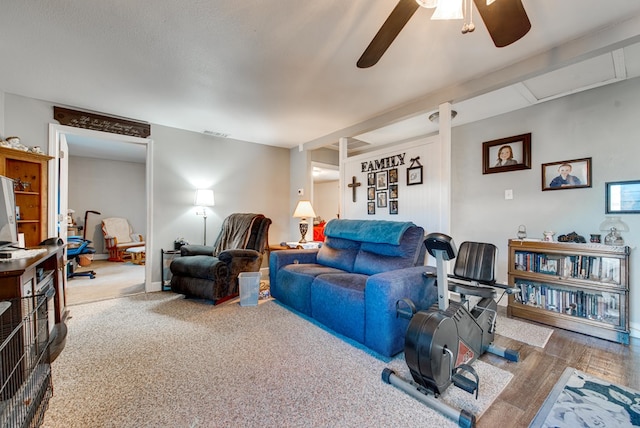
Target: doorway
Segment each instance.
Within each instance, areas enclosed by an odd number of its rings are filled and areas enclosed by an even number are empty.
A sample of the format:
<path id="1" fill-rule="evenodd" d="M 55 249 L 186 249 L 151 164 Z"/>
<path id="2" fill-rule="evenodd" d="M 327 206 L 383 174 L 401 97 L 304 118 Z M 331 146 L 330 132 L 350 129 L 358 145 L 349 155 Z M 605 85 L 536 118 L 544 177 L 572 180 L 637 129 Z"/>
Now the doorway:
<path id="1" fill-rule="evenodd" d="M 78 271 L 97 270 L 96 278 L 81 277 L 69 279 L 68 284 L 70 289 L 81 284 L 92 289 L 81 298 L 88 301 L 120 296 L 126 294 L 151 291 L 151 275 L 152 253 L 147 251 L 145 264 L 132 267 L 130 263 L 126 263 L 136 279 L 123 280 L 124 263 L 105 262 L 103 238 L 100 226 L 101 217 L 119 216 L 118 204 L 101 204 L 101 199 L 120 198 L 126 204 L 138 204 L 140 213 L 134 213 L 140 217 L 132 220 L 140 226 L 134 232 L 144 234 L 146 247 L 151 249 L 151 237 L 152 224 L 151 220 L 152 140 L 83 129 L 54 124 L 50 124 L 49 151 L 55 158 L 49 173 L 49 235 L 58 236 L 67 241 L 67 210 L 73 198 L 69 198 L 69 189 L 84 191 L 87 202 L 83 205 L 75 197 L 75 204 L 82 205 L 80 209 L 70 215 L 86 228 L 82 232 L 96 249 L 95 260 L 87 267 L 79 268 Z M 132 176 L 127 172 L 130 167 L 138 171 L 133 174 L 138 182 L 132 185 L 132 179 L 122 183 L 123 176 Z M 72 295 L 76 291 L 70 290 L 69 296 L 70 304 L 79 303 Z M 91 185 L 98 186 L 97 194 L 91 194 Z M 73 168 L 81 169 L 80 173 L 73 172 Z M 73 179 L 70 184 L 70 174 Z"/>
<path id="2" fill-rule="evenodd" d="M 340 203 L 339 174 L 339 166 L 312 161 L 311 163 L 313 180 L 312 193 L 312 205 L 317 215 L 315 220 L 328 221 L 339 216 Z"/>

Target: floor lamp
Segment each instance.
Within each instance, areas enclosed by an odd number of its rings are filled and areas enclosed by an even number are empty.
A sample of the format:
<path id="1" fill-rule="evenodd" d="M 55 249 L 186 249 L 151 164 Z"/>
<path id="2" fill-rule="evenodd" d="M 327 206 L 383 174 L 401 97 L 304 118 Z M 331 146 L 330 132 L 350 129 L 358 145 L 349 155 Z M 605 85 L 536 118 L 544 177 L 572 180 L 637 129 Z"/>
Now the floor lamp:
<path id="1" fill-rule="evenodd" d="M 214 195 L 213 190 L 209 189 L 197 189 L 196 192 L 194 205 L 197 207 L 201 207 L 202 211 L 197 210 L 196 213 L 198 215 L 202 215 L 204 220 L 204 232 L 203 245 L 206 245 L 206 233 L 207 211 L 207 207 L 215 205 L 214 199 Z"/>
<path id="2" fill-rule="evenodd" d="M 297 218 L 301 218 L 299 225 L 301 235 L 301 239 L 298 243 L 307 243 L 305 237 L 308 231 L 308 224 L 306 220 L 308 218 L 312 218 L 316 217 L 316 215 L 311 204 L 309 200 L 302 200 L 298 202 L 296 207 L 294 211 L 293 217 Z"/>

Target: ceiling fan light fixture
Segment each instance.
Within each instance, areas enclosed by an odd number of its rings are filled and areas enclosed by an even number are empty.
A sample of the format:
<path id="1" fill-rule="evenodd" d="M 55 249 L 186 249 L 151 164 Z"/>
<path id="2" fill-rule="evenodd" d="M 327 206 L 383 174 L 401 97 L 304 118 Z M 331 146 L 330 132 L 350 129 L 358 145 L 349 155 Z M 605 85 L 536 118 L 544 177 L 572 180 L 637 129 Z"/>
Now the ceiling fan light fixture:
<path id="1" fill-rule="evenodd" d="M 434 123 L 438 123 L 439 121 L 439 111 L 436 111 L 434 112 L 428 116 L 429 121 L 433 122 Z M 451 110 L 451 120 L 453 120 L 457 115 L 457 111 L 453 110 Z"/>
<path id="2" fill-rule="evenodd" d="M 416 0 L 417 4 L 422 7 L 425 8 L 436 8 L 438 4 L 438 0 Z M 490 0 L 486 0 L 488 1 Z"/>
<path id="3" fill-rule="evenodd" d="M 439 0 L 437 7 L 431 18 L 433 20 L 445 20 L 462 19 L 464 18 L 463 11 L 463 0 Z"/>

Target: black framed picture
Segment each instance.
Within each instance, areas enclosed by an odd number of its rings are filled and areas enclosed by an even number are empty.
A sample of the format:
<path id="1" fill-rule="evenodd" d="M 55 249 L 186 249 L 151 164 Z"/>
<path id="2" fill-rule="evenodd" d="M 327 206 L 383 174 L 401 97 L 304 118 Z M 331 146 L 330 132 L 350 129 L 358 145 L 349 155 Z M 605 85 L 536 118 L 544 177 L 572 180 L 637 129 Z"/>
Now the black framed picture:
<path id="1" fill-rule="evenodd" d="M 368 187 L 367 190 L 367 199 L 370 200 L 375 200 L 375 187 Z"/>
<path id="2" fill-rule="evenodd" d="M 609 182 L 605 183 L 606 213 L 609 214 L 617 214 L 640 213 L 640 180 L 633 180 L 631 181 L 627 181 Z"/>
<path id="3" fill-rule="evenodd" d="M 389 203 L 389 214 L 393 215 L 398 214 L 398 200 L 390 200 Z"/>
<path id="4" fill-rule="evenodd" d="M 421 184 L 423 183 L 423 166 L 415 166 L 417 167 L 413 167 L 407 168 L 407 186 Z"/>
<path id="5" fill-rule="evenodd" d="M 396 168 L 394 168 L 389 170 L 389 183 L 397 183 L 398 181 L 398 169 Z"/>
<path id="6" fill-rule="evenodd" d="M 368 202 L 367 205 L 367 213 L 370 215 L 374 215 L 375 213 L 375 202 Z"/>
<path id="7" fill-rule="evenodd" d="M 387 207 L 387 192 L 377 192 L 377 207 L 381 208 L 382 207 Z"/>
<path id="8" fill-rule="evenodd" d="M 380 171 L 375 173 L 376 175 L 376 190 L 386 190 L 388 186 L 388 178 L 387 171 Z"/>
<path id="9" fill-rule="evenodd" d="M 591 187 L 591 158 L 583 158 L 542 164 L 542 190 L 557 190 L 581 188 L 586 188 Z"/>
<path id="10" fill-rule="evenodd" d="M 375 173 L 371 172 L 367 174 L 368 186 L 375 186 Z"/>
<path id="11" fill-rule="evenodd" d="M 398 197 L 398 185 L 396 184 L 390 184 L 389 187 L 389 198 L 392 199 L 397 199 Z"/>

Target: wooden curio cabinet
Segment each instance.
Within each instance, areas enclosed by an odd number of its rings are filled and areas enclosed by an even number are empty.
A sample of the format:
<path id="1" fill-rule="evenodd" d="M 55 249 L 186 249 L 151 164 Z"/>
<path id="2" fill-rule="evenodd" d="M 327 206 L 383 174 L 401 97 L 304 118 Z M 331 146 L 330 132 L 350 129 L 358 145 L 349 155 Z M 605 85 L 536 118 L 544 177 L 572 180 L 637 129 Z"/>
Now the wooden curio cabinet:
<path id="1" fill-rule="evenodd" d="M 48 161 L 54 158 L 46 155 L 22 151 L 10 148 L 0 147 L 0 174 L 13 179 L 16 183 L 15 188 L 17 215 L 18 232 L 24 234 L 26 247 L 38 246 L 48 235 L 47 225 L 48 175 Z"/>

